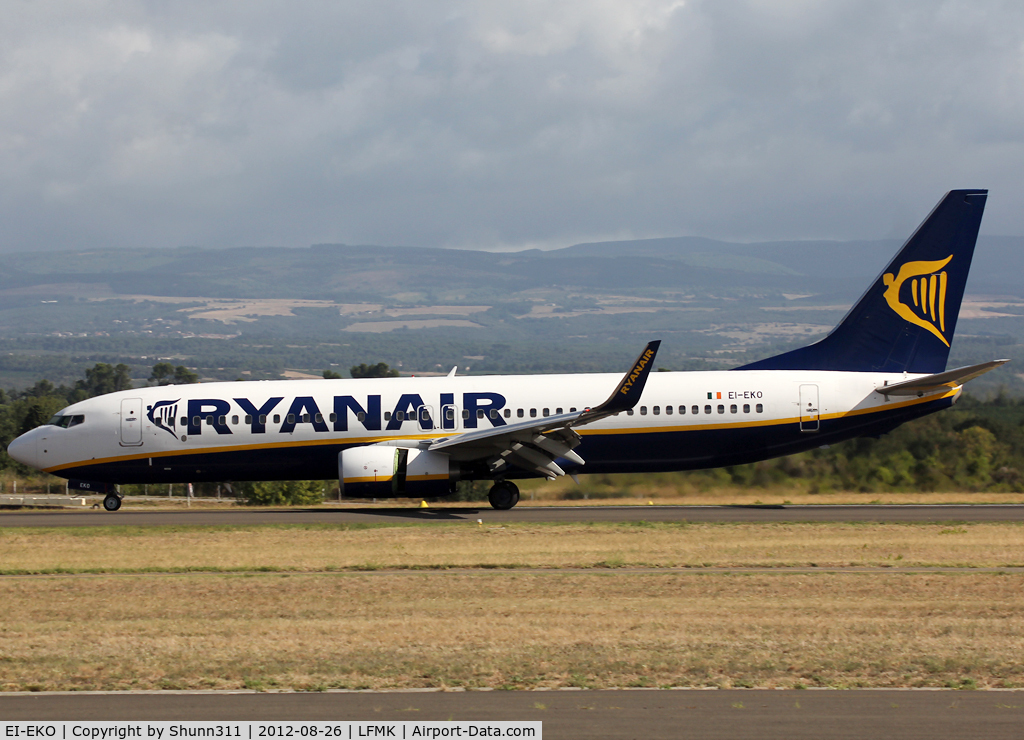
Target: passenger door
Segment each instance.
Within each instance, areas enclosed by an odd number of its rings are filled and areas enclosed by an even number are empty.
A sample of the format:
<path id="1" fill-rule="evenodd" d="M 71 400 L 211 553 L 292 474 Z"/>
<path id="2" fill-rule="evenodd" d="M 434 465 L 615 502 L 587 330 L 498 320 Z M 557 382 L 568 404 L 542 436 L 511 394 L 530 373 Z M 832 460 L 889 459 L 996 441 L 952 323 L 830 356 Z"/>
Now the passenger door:
<path id="1" fill-rule="evenodd" d="M 805 432 L 815 432 L 819 431 L 819 389 L 817 385 L 812 385 L 806 384 L 799 387 L 800 405 L 800 431 Z"/>
<path id="2" fill-rule="evenodd" d="M 142 446 L 142 422 L 141 415 L 142 399 L 124 399 L 121 403 L 120 432 L 121 437 L 120 444 L 124 446 Z"/>

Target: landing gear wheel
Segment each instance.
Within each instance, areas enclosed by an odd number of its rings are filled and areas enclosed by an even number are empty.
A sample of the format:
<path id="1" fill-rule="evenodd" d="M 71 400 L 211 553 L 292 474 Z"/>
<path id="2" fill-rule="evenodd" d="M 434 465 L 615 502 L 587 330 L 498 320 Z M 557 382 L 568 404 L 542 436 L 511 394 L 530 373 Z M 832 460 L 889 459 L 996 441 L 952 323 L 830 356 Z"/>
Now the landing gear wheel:
<path id="1" fill-rule="evenodd" d="M 490 490 L 488 494 L 488 500 L 493 508 L 499 510 L 508 510 L 514 507 L 518 503 L 520 495 L 518 488 L 515 484 L 509 481 L 498 481 Z"/>
<path id="2" fill-rule="evenodd" d="M 121 506 L 121 498 L 115 494 L 107 494 L 103 501 L 103 506 L 106 511 L 111 512 L 117 511 Z"/>

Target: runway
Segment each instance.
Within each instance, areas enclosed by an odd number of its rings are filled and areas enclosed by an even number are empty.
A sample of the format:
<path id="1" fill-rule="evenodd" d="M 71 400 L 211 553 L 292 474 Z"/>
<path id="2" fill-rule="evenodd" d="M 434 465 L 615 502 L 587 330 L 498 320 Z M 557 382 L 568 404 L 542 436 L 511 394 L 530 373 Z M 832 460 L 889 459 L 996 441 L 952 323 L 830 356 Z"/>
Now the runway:
<path id="1" fill-rule="evenodd" d="M 199 525 L 241 526 L 267 524 L 286 524 L 475 522 L 479 519 L 489 523 L 515 522 L 560 523 L 652 521 L 657 522 L 878 522 L 901 523 L 954 522 L 1024 522 L 1024 505 L 1001 504 L 987 505 L 768 505 L 720 506 L 593 506 L 539 507 L 520 506 L 508 511 L 498 511 L 490 508 L 436 504 L 430 508 L 361 508 L 271 509 L 244 508 L 223 510 L 161 511 L 133 510 L 127 501 L 123 509 L 115 513 L 100 511 L 0 511 L 0 527 L 32 526 L 39 527 Z"/>
<path id="2" fill-rule="evenodd" d="M 757 737 L 765 740 L 880 737 L 915 739 L 1020 738 L 1024 720 L 1024 692 L 1006 691 L 894 690 L 637 690 L 332 693 L 130 693 L 0 694 L 0 716 L 5 720 L 55 721 L 59 720 L 274 721 L 384 720 L 421 721 L 470 720 L 542 720 L 545 740 L 565 738 L 616 739 L 707 738 L 727 740 Z"/>

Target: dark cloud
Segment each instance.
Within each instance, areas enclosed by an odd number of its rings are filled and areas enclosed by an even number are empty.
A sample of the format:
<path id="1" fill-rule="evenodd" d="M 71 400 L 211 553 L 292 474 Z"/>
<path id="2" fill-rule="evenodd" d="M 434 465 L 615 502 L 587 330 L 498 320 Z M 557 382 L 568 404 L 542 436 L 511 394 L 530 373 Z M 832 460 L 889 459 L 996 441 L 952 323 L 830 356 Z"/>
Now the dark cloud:
<path id="1" fill-rule="evenodd" d="M 1024 233 L 1019 203 L 1024 195 L 1024 9 L 998 2 L 701 2 L 604 0 L 496 3 L 371 1 L 343 3 L 7 3 L 0 16 L 0 249 L 262 244 L 301 245 L 324 241 L 485 247 L 552 246 L 593 239 L 693 234 L 742 239 L 904 236 L 949 187 L 990 187 L 993 191 L 984 229 L 989 233 Z"/>

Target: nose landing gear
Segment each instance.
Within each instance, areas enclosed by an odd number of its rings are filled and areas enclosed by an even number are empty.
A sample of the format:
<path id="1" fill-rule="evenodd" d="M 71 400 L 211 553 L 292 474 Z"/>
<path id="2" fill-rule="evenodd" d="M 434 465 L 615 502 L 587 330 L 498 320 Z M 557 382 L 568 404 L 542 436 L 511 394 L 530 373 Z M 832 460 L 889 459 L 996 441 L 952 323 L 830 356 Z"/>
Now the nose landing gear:
<path id="1" fill-rule="evenodd" d="M 111 512 L 117 511 L 121 506 L 122 500 L 116 493 L 108 493 L 103 500 L 103 507 L 106 511 Z"/>
<path id="2" fill-rule="evenodd" d="M 518 487 L 510 481 L 506 481 L 502 480 L 495 483 L 488 492 L 488 500 L 493 508 L 499 510 L 508 510 L 514 507 L 518 503 L 520 495 Z"/>

